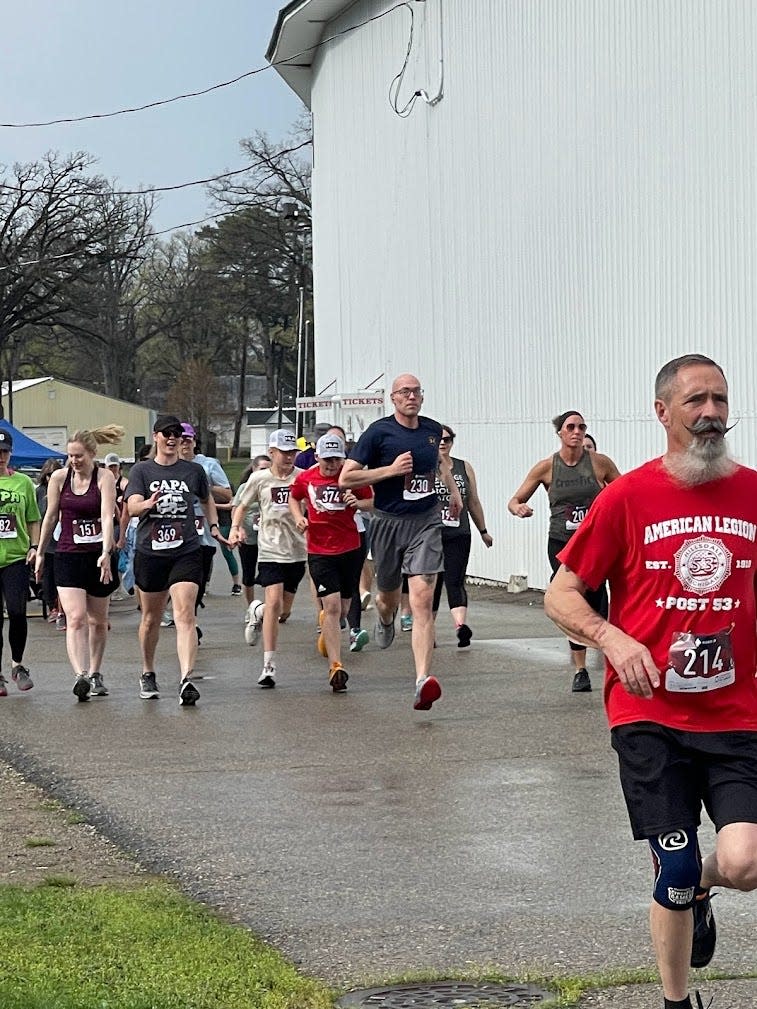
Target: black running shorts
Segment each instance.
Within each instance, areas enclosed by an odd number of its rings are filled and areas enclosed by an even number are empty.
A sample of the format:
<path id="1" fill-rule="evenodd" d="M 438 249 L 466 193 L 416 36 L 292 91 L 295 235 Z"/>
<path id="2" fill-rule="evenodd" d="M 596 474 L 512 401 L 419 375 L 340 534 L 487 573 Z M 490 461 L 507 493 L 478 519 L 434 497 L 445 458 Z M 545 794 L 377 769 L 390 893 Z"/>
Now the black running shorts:
<path id="1" fill-rule="evenodd" d="M 283 563 L 263 561 L 259 561 L 257 583 L 264 587 L 273 585 L 282 584 L 285 592 L 294 595 L 305 573 L 305 561 L 297 562 Z"/>
<path id="2" fill-rule="evenodd" d="M 100 569 L 97 564 L 101 551 L 57 552 L 55 553 L 54 570 L 54 577 L 56 588 L 75 588 L 85 590 L 88 595 L 99 598 L 107 597 L 116 590 L 120 581 L 117 569 L 117 554 L 111 553 L 111 581 L 104 583 L 100 580 Z"/>
<path id="3" fill-rule="evenodd" d="M 168 590 L 172 585 L 185 582 L 196 584 L 199 588 L 203 583 L 204 573 L 203 568 L 202 551 L 199 546 L 197 549 L 174 558 L 150 555 L 137 552 L 134 559 L 134 571 L 135 583 L 140 590 L 147 592 L 163 592 Z"/>
<path id="4" fill-rule="evenodd" d="M 308 567 L 319 599 L 338 592 L 342 599 L 350 599 L 358 587 L 363 561 L 363 551 L 361 547 L 355 550 L 333 555 L 315 554 L 308 554 Z"/>
<path id="5" fill-rule="evenodd" d="M 757 823 L 757 732 L 741 731 L 708 733 L 680 731 L 649 722 L 638 722 L 613 728 L 611 732 L 612 745 L 618 754 L 621 783 L 634 837 L 641 839 L 700 823 L 702 804 L 718 831 L 726 824 L 738 822 Z"/>

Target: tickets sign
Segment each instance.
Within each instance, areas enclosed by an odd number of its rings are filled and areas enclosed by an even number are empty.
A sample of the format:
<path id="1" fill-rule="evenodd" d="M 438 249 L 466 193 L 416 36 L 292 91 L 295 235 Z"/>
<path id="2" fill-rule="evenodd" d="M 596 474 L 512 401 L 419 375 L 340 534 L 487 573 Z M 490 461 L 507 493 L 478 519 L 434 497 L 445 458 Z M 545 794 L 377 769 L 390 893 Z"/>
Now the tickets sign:
<path id="1" fill-rule="evenodd" d="M 341 404 L 343 408 L 370 407 L 384 407 L 384 397 L 383 392 L 380 393 L 352 394 L 341 395 Z"/>
<path id="2" fill-rule="evenodd" d="M 296 407 L 298 411 L 313 410 L 331 409 L 334 405 L 333 401 L 330 397 L 322 398 L 315 397 L 315 398 L 298 397 L 296 400 Z"/>

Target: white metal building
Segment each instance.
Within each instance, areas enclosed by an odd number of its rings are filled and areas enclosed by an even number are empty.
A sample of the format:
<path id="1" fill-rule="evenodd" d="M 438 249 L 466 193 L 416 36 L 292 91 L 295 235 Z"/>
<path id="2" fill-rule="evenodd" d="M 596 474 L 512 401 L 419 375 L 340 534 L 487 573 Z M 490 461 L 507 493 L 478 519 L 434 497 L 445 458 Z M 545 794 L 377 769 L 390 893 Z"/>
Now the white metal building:
<path id="1" fill-rule="evenodd" d="M 558 448 L 549 418 L 568 408 L 583 412 L 601 448 L 625 470 L 662 451 L 663 436 L 652 409 L 653 378 L 662 362 L 692 350 L 716 357 L 730 379 L 732 416 L 741 420 L 730 437 L 736 457 L 757 465 L 755 409 L 755 292 L 757 288 L 757 8 L 751 0 L 558 0 L 428 0 L 397 5 L 385 0 L 295 0 L 281 10 L 267 55 L 281 75 L 311 108 L 314 116 L 314 268 L 318 387 L 358 390 L 382 373 L 387 387 L 398 372 L 416 372 L 427 390 L 424 412 L 456 428 L 456 453 L 473 462 L 495 547 L 487 553 L 475 539 L 469 574 L 504 581 L 513 573 L 527 573 L 531 586 L 546 584 L 547 495 L 535 495 L 533 520 L 514 520 L 504 506 L 532 464 Z M 410 50 L 393 108 L 388 96 Z"/>

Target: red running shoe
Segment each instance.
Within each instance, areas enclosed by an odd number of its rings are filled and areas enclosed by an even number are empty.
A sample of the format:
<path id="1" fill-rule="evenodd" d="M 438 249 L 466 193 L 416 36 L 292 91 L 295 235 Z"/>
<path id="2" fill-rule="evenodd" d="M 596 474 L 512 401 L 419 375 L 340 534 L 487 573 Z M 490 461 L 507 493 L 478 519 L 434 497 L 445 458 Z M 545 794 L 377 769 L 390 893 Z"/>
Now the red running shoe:
<path id="1" fill-rule="evenodd" d="M 438 681 L 434 676 L 426 676 L 416 683 L 416 687 L 415 698 L 413 706 L 415 710 L 429 710 L 434 702 L 438 700 L 442 694 L 441 686 Z"/>

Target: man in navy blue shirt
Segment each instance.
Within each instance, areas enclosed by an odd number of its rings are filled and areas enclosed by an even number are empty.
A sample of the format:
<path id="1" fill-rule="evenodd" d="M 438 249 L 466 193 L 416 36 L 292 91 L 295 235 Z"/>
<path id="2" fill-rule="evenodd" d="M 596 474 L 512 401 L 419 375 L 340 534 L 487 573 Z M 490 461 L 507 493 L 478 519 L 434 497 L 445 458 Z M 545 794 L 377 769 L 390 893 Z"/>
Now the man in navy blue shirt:
<path id="1" fill-rule="evenodd" d="M 378 589 L 376 599 L 377 619 L 374 636 L 379 648 L 388 648 L 394 638 L 394 621 L 400 598 L 403 573 L 408 575 L 410 605 L 413 616 L 412 645 L 416 671 L 415 710 L 428 710 L 441 696 L 441 685 L 430 672 L 434 644 L 433 593 L 437 575 L 443 568 L 440 515 L 434 490 L 442 428 L 438 422 L 420 415 L 423 393 L 419 380 L 412 374 L 402 374 L 393 381 L 391 397 L 395 412 L 370 424 L 342 468 L 339 483 L 343 488 L 374 485 L 375 506 L 371 532 L 371 542 Z M 442 477 L 450 492 L 450 514 L 456 518 L 462 508 L 462 500 L 450 472 Z"/>

